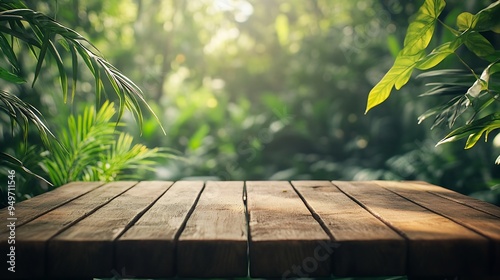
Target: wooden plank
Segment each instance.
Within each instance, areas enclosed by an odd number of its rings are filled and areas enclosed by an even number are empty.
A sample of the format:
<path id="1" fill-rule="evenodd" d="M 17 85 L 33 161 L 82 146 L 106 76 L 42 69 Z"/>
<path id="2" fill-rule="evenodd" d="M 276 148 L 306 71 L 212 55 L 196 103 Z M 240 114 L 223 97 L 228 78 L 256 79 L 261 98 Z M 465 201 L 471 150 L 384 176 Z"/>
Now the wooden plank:
<path id="1" fill-rule="evenodd" d="M 432 212 L 402 197 L 379 186 L 373 182 L 348 182 L 332 181 L 341 190 L 408 239 L 408 245 L 407 274 L 411 276 L 444 276 L 479 275 L 488 270 L 488 240 L 472 231 L 442 216 Z"/>
<path id="2" fill-rule="evenodd" d="M 45 246 L 49 239 L 83 218 L 125 191 L 134 185 L 135 182 L 120 183 L 111 183 L 87 193 L 31 221 L 16 229 L 16 267 L 17 269 L 16 276 L 26 278 L 45 277 Z M 0 249 L 2 252 L 7 250 L 8 245 L 7 243 L 8 233 L 4 233 L 0 235 Z M 6 269 L 0 272 L 0 278 L 9 278 Z M 79 186 L 74 184 L 71 186 L 76 188 Z"/>
<path id="3" fill-rule="evenodd" d="M 406 244 L 405 239 L 343 193 L 329 181 L 292 181 L 292 184 L 301 196 L 313 214 L 318 216 L 339 246 L 333 253 L 333 274 L 337 276 L 375 276 L 404 275 L 406 271 Z"/>
<path id="4" fill-rule="evenodd" d="M 169 188 L 167 192 L 129 229 L 117 240 L 115 244 L 116 268 L 120 271 L 125 271 L 130 275 L 152 278 L 167 277 L 171 277 L 175 276 L 175 259 L 176 241 L 188 217 L 192 211 L 202 189 L 204 184 L 202 181 L 179 181 Z"/>
<path id="5" fill-rule="evenodd" d="M 500 207 L 491 204 L 456 192 L 442 187 L 430 184 L 426 182 L 418 181 L 406 181 L 409 183 L 415 188 L 421 189 L 433 194 L 470 207 L 478 210 L 492 215 L 500 219 Z"/>
<path id="6" fill-rule="evenodd" d="M 249 233 L 250 277 L 276 277 L 287 278 L 295 276 L 301 277 L 320 276 L 327 276 L 331 274 L 330 256 L 336 246 L 330 239 L 321 226 L 314 218 L 303 202 L 288 182 L 278 181 L 247 181 L 246 185 L 247 199 L 247 209 L 249 217 Z"/>
<path id="7" fill-rule="evenodd" d="M 241 277 L 248 275 L 247 240 L 247 226 L 245 210 L 243 199 L 243 181 L 231 182 L 207 182 L 194 211 L 190 217 L 178 241 L 177 259 L 178 277 Z"/>
<path id="8" fill-rule="evenodd" d="M 139 218 L 147 208 L 166 191 L 171 184 L 170 182 L 141 182 L 119 196 L 89 216 L 78 222 L 49 241 L 47 257 L 48 265 L 48 276 L 53 277 L 110 277 L 116 270 L 113 265 L 113 242 L 118 237 Z"/>
<path id="9" fill-rule="evenodd" d="M 51 191 L 15 204 L 15 210 L 16 226 L 18 227 L 60 206 L 78 197 L 87 193 L 104 184 L 103 182 L 72 182 L 59 187 Z M 10 217 L 7 207 L 5 208 L 0 210 L 0 220 L 5 221 Z M 9 231 L 9 229 L 5 227 L 0 228 L 0 233 L 4 233 Z"/>
<path id="10" fill-rule="evenodd" d="M 382 182 L 378 181 L 379 185 L 403 196 L 426 208 L 460 224 L 486 237 L 490 240 L 490 251 L 487 256 L 492 256 L 489 270 L 491 274 L 500 274 L 500 218 L 495 216 L 447 199 L 443 197 L 435 195 L 431 193 L 422 191 L 418 188 L 419 184 L 408 182 L 391 182 L 393 181 Z"/>

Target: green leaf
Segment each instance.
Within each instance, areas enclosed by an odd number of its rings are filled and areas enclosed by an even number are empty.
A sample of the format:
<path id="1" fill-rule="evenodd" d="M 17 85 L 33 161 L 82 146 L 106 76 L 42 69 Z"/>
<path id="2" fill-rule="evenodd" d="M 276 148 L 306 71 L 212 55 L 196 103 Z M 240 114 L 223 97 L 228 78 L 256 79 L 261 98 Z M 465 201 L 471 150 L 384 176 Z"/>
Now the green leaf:
<path id="1" fill-rule="evenodd" d="M 0 111 L 2 111 L 9 115 L 12 124 L 17 123 L 23 128 L 25 139 L 28 134 L 28 128 L 29 122 L 33 123 L 38 130 L 42 141 L 46 146 L 50 146 L 49 137 L 55 138 L 40 116 L 40 112 L 34 107 L 30 104 L 25 102 L 18 97 L 8 92 L 0 90 Z"/>
<path id="2" fill-rule="evenodd" d="M 468 12 L 462 12 L 457 18 L 457 26 L 460 31 L 463 31 L 475 27 L 477 20 L 477 18 L 472 14 Z"/>
<path id="3" fill-rule="evenodd" d="M 26 82 L 23 78 L 1 67 L 0 68 L 0 78 L 12 83 L 21 84 Z"/>
<path id="4" fill-rule="evenodd" d="M 464 42 L 468 49 L 478 56 L 481 57 L 485 57 L 494 53 L 495 53 L 495 49 L 491 44 L 484 36 L 477 32 L 472 32 L 467 34 L 465 38 L 465 42 Z"/>
<path id="5" fill-rule="evenodd" d="M 14 69 L 17 72 L 19 72 L 20 67 L 15 53 L 11 45 L 3 33 L 0 33 L 0 48 L 2 52 L 7 58 L 10 64 Z"/>
<path id="6" fill-rule="evenodd" d="M 47 50 L 49 46 L 50 42 L 49 35 L 45 36 L 43 42 L 41 46 L 40 52 L 37 59 L 38 59 L 35 71 L 34 79 L 33 80 L 32 85 L 33 87 L 35 83 L 40 72 Z"/>
<path id="7" fill-rule="evenodd" d="M 395 63 L 391 68 L 373 89 L 369 93 L 367 105 L 365 113 L 366 113 L 372 108 L 380 104 L 386 100 L 389 96 L 393 86 L 399 90 L 403 85 L 407 83 L 416 64 L 421 59 L 424 54 L 423 52 L 415 55 L 409 56 L 400 54 L 396 59 Z"/>
<path id="8" fill-rule="evenodd" d="M 14 167 L 18 170 L 22 171 L 26 174 L 33 176 L 39 180 L 40 180 L 46 183 L 51 186 L 53 186 L 51 183 L 41 176 L 37 174 L 32 171 L 27 167 L 25 165 L 22 161 L 15 157 L 9 154 L 2 152 L 0 152 L 0 160 L 6 163 L 10 166 Z"/>
<path id="9" fill-rule="evenodd" d="M 52 42 L 49 42 L 49 44 L 50 52 L 56 61 L 57 66 L 58 68 L 60 81 L 63 92 L 63 99 L 64 103 L 67 103 L 68 88 L 67 77 L 65 69 L 61 58 L 57 50 Z"/>
<path id="10" fill-rule="evenodd" d="M 464 126 L 458 128 L 449 133 L 447 136 L 437 143 L 437 145 L 454 141 L 468 137 L 465 147 L 466 150 L 474 146 L 484 133 L 486 142 L 487 141 L 487 137 L 490 132 L 496 129 L 500 128 L 500 113 L 494 113 L 482 118 L 472 122 Z"/>
<path id="11" fill-rule="evenodd" d="M 495 32 L 500 33 L 500 23 L 498 19 L 500 16 L 500 1 L 496 1 L 496 2 L 483 9 L 475 15 L 475 25 L 473 29 L 480 32 L 486 31 L 490 31 L 490 30 Z"/>
<path id="12" fill-rule="evenodd" d="M 74 100 L 75 94 L 76 93 L 76 89 L 78 77 L 78 61 L 77 52 L 73 43 L 69 47 L 71 53 L 72 59 L 72 83 L 71 102 L 75 101 Z"/>
<path id="13" fill-rule="evenodd" d="M 445 43 L 437 47 L 429 54 L 424 58 L 417 63 L 416 68 L 422 70 L 426 70 L 434 67 L 444 60 L 448 56 L 456 51 L 461 44 L 455 42 L 462 42 L 460 37 L 453 41 Z"/>
<path id="14" fill-rule="evenodd" d="M 446 4 L 444 0 L 426 0 L 417 13 L 416 17 L 410 24 L 407 31 L 404 42 L 404 47 L 402 51 L 405 55 L 416 55 L 427 47 L 433 35 L 436 21 Z"/>

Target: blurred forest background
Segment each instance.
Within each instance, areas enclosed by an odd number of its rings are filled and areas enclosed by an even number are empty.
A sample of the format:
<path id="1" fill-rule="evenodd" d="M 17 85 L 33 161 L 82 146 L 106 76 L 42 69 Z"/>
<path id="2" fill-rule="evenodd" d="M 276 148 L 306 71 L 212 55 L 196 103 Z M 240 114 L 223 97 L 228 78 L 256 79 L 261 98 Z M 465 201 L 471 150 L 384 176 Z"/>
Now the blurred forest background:
<path id="1" fill-rule="evenodd" d="M 134 170 L 144 180 L 152 179 L 173 180 L 195 178 L 225 180 L 296 180 L 309 179 L 354 180 L 382 179 L 387 180 L 425 180 L 493 203 L 500 204 L 500 166 L 493 164 L 500 151 L 500 137 L 493 132 L 488 143 L 480 143 L 470 150 L 462 149 L 466 141 L 435 146 L 449 131 L 445 126 L 430 130 L 432 120 L 418 124 L 417 117 L 440 102 L 439 97 L 419 97 L 429 89 L 426 79 L 413 79 L 410 84 L 392 95 L 388 101 L 364 115 L 368 93 L 392 64 L 402 44 L 409 20 L 423 1 L 371 0 L 201 0 L 194 1 L 174 0 L 77 0 L 25 1 L 30 8 L 43 12 L 83 35 L 98 48 L 103 56 L 137 84 L 142 90 L 166 131 L 166 136 L 153 115 L 145 110 L 143 132 L 131 114 L 124 115 L 126 126 L 116 128 L 134 135 L 134 141 L 150 147 L 164 147 L 177 150 L 178 159 L 158 158 L 153 170 Z M 66 125 L 69 114 L 82 114 L 84 109 L 95 104 L 95 89 L 92 76 L 82 62 L 75 102 L 64 104 L 60 87 L 57 67 L 54 63 L 45 68 L 34 87 L 19 87 L 19 96 L 35 105 L 43 114 L 52 130 Z M 43 155 L 43 147 L 35 132 L 24 145 L 21 134 L 11 135 L 8 125 L 1 124 L 0 142 L 2 149 L 23 158 L 25 165 L 40 175 L 45 171 L 37 165 Z M 477 12 L 492 1 L 467 1 L 449 0 L 443 14 L 445 23 L 447 15 L 454 19 L 462 11 Z M 18 191 L 23 198 L 36 195 L 51 188 L 37 180 L 25 175 L 20 179 Z M 464 68 L 452 61 L 444 61 L 442 68 Z M 28 65 L 36 63 L 27 57 L 20 60 Z M 71 60 L 70 52 L 61 52 L 67 59 Z M 437 35 L 445 33 L 441 26 Z"/>

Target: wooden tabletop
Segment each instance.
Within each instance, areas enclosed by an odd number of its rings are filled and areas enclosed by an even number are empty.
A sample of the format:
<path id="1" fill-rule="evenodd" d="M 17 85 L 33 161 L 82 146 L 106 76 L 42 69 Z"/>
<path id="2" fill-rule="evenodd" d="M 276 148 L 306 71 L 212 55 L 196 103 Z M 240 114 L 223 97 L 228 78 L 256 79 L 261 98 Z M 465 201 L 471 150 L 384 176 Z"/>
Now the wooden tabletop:
<path id="1" fill-rule="evenodd" d="M 3 261 L 5 267 L 0 273 L 0 278 L 24 278 L 45 277 L 50 278 L 93 277 L 140 278 L 193 277 L 275 277 L 286 279 L 295 277 L 408 275 L 413 276 L 453 276 L 500 277 L 500 208 L 440 187 L 421 182 L 368 181 L 361 182 L 331 181 L 180 181 L 176 182 L 154 181 L 133 182 L 122 181 L 109 183 L 87 182 L 74 182 L 15 205 L 15 218 L 5 208 L 0 210 L 0 218 L 6 225 L 14 221 L 15 229 L 4 226 L 0 227 L 0 247 L 4 257 L 15 249 L 15 273 L 8 270 L 9 264 Z"/>

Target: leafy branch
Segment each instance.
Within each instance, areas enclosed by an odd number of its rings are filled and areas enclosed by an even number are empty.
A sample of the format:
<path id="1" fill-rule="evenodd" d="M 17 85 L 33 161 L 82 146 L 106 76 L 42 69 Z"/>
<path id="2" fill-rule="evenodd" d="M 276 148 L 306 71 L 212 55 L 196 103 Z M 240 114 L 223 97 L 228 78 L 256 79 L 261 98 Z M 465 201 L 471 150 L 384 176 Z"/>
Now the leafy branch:
<path id="1" fill-rule="evenodd" d="M 436 116 L 433 128 L 446 120 L 450 128 L 454 125 L 458 117 L 464 113 L 467 109 L 472 108 L 474 112 L 466 124 L 452 131 L 437 144 L 445 143 L 464 138 L 468 138 L 465 148 L 472 148 L 484 134 L 486 140 L 488 134 L 493 130 L 500 128 L 498 112 L 476 119 L 497 100 L 500 95 L 494 85 L 490 83 L 490 77 L 500 71 L 500 52 L 480 33 L 488 31 L 500 33 L 500 23 L 497 19 L 500 15 L 500 0 L 494 3 L 475 14 L 464 12 L 458 15 L 456 21 L 457 29 L 447 26 L 438 19 L 446 4 L 444 0 L 425 0 L 424 4 L 419 9 L 414 20 L 409 25 L 404 42 L 404 46 L 397 56 L 393 65 L 381 80 L 373 87 L 368 96 L 366 112 L 385 101 L 389 96 L 394 87 L 398 90 L 408 82 L 414 69 L 424 70 L 425 71 L 435 67 L 452 54 L 468 69 L 473 77 L 472 86 L 469 82 L 469 76 L 460 72 L 458 77 L 461 82 L 446 82 L 446 77 L 450 74 L 457 74 L 456 70 L 443 70 L 429 71 L 419 76 L 438 77 L 445 80 L 431 85 L 436 86 L 422 95 L 455 95 L 448 103 L 428 111 L 418 118 L 420 122 L 432 116 Z M 464 46 L 477 57 L 488 62 L 488 66 L 478 75 L 457 53 L 457 49 Z M 452 39 L 443 43 L 427 53 L 426 49 L 434 35 L 434 31 L 437 23 L 442 24 L 454 35 Z M 500 164 L 500 156 L 496 162 Z"/>
<path id="2" fill-rule="evenodd" d="M 27 82 L 20 74 L 20 66 L 15 49 L 16 41 L 26 44 L 37 60 L 32 86 L 34 85 L 40 74 L 48 53 L 56 63 L 58 71 L 64 102 L 73 101 L 75 96 L 78 77 L 78 57 L 81 58 L 94 77 L 96 92 L 96 104 L 100 103 L 102 89 L 105 77 L 112 87 L 119 100 L 119 118 L 123 115 L 125 108 L 133 112 L 142 128 L 143 118 L 141 105 L 145 106 L 159 122 L 158 118 L 146 101 L 143 93 L 139 87 L 101 56 L 97 54 L 98 50 L 85 38 L 78 33 L 43 14 L 26 8 L 20 1 L 7 1 L 0 3 L 0 47 L 11 69 L 0 68 L 0 78 L 10 82 L 19 84 Z M 61 55 L 56 47 L 56 43 L 60 44 L 65 50 L 71 53 L 71 96 L 69 99 L 69 84 L 64 62 Z M 40 132 L 47 132 L 46 127 L 38 127 Z"/>

